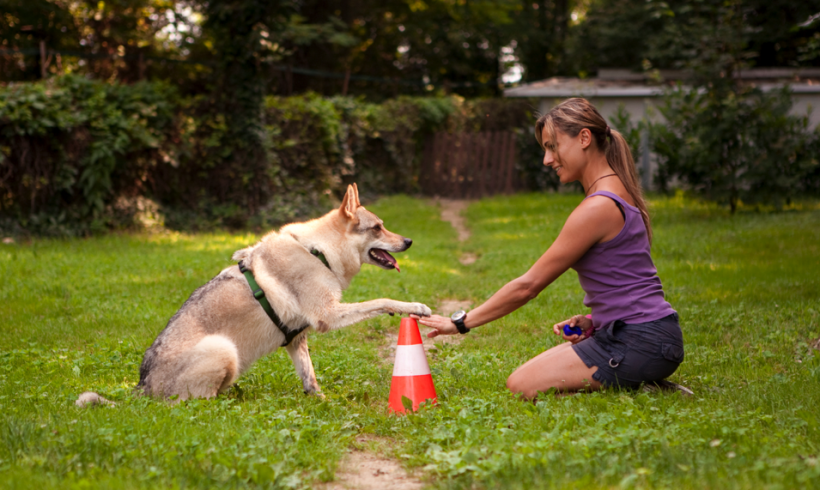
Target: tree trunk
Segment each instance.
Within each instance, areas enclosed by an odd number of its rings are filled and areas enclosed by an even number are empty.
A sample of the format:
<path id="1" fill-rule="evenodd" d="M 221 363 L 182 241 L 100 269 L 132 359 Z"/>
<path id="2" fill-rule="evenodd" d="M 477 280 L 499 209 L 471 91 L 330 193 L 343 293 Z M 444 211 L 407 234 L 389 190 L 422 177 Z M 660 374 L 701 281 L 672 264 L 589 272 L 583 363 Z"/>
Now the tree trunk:
<path id="1" fill-rule="evenodd" d="M 41 40 L 39 44 L 40 52 L 40 58 L 41 78 L 46 80 L 47 76 L 47 69 L 50 61 L 47 57 L 47 52 L 45 40 Z"/>
<path id="2" fill-rule="evenodd" d="M 553 0 L 553 18 L 554 40 L 551 51 L 553 55 L 551 62 L 551 70 L 553 74 L 562 70 L 564 63 L 564 47 L 568 29 L 569 13 L 569 4 L 568 0 Z"/>

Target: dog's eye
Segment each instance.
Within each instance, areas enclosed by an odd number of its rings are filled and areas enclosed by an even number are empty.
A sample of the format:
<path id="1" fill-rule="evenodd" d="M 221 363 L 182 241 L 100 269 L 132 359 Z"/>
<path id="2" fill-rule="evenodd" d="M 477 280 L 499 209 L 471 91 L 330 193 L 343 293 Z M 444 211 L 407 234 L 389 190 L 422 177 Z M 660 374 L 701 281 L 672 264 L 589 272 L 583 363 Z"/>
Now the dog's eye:
<path id="1" fill-rule="evenodd" d="M 377 231 L 381 231 L 381 225 L 377 225 L 379 224 L 376 225 L 372 228 L 373 230 L 379 232 Z"/>

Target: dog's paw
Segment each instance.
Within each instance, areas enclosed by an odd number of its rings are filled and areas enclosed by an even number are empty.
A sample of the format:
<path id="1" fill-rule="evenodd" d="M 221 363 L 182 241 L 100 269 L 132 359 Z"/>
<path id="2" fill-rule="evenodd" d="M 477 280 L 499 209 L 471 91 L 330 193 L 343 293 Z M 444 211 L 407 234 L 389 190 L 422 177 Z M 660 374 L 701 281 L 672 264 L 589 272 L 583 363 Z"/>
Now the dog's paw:
<path id="1" fill-rule="evenodd" d="M 304 391 L 305 395 L 312 396 L 314 396 L 322 400 L 326 400 L 326 396 L 322 393 L 320 388 L 317 385 L 315 388 L 311 388 Z"/>
<path id="2" fill-rule="evenodd" d="M 414 314 L 420 316 L 431 316 L 432 312 L 429 307 L 421 303 L 409 303 L 407 310 L 403 313 L 410 314 Z"/>

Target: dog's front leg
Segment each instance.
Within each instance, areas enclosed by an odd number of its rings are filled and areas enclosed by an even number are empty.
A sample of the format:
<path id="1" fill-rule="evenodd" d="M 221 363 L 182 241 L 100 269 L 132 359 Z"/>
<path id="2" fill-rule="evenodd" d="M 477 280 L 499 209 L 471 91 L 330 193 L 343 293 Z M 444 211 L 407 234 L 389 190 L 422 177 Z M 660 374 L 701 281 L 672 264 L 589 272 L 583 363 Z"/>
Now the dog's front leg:
<path id="1" fill-rule="evenodd" d="M 321 390 L 317 381 L 310 357 L 307 342 L 307 332 L 303 332 L 292 340 L 290 344 L 285 347 L 291 358 L 297 373 L 302 381 L 304 390 L 306 394 L 316 394 L 322 397 Z"/>
<path id="2" fill-rule="evenodd" d="M 410 303 L 387 299 L 378 299 L 359 303 L 339 303 L 327 311 L 324 316 L 313 323 L 318 331 L 325 332 L 341 328 L 372 318 L 381 314 L 393 313 L 414 314 L 421 316 L 428 316 L 432 313 L 429 307 L 420 303 Z"/>

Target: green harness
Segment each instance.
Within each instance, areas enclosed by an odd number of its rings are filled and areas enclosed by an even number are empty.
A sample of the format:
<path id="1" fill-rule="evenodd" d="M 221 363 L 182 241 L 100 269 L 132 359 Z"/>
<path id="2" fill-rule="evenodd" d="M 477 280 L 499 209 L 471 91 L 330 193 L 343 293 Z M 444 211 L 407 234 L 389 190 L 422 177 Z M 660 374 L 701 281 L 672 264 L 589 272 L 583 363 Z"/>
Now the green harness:
<path id="1" fill-rule="evenodd" d="M 309 323 L 297 329 L 291 330 L 281 320 L 273 309 L 265 295 L 264 291 L 260 288 L 254 277 L 252 272 L 245 267 L 241 260 L 238 264 L 240 270 L 246 278 L 250 287 L 254 297 L 259 303 L 269 317 L 286 338 L 282 346 L 286 346 L 290 344 L 295 337 L 309 327 Z M 318 251 L 314 250 L 310 253 L 321 260 L 326 267 L 330 270 L 330 266 L 324 255 Z"/>

